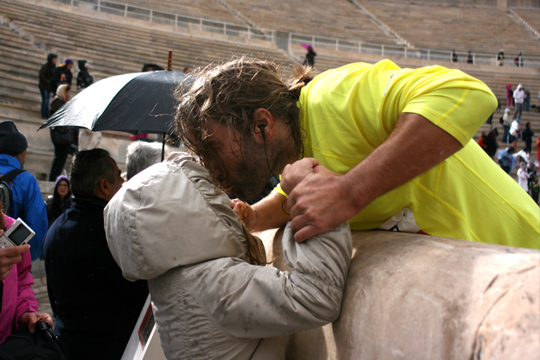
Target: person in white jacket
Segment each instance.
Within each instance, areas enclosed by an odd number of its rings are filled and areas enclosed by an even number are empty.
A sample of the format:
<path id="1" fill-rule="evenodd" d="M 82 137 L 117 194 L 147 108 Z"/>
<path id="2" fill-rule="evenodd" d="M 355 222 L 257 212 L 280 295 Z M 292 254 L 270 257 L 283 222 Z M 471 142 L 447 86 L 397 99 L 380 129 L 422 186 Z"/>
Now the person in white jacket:
<path id="1" fill-rule="evenodd" d="M 521 121 L 519 117 L 512 122 L 510 129 L 510 133 L 509 140 L 514 148 L 517 149 L 517 140 L 519 139 L 521 131 L 520 128 Z"/>
<path id="2" fill-rule="evenodd" d="M 528 181 L 529 179 L 529 174 L 527 170 L 527 164 L 524 162 L 520 162 L 520 167 L 517 172 L 518 182 L 521 187 L 528 193 L 529 191 Z"/>
<path id="3" fill-rule="evenodd" d="M 109 203 L 105 211 L 105 227 L 110 250 L 126 278 L 131 280 L 147 279 L 161 342 L 165 355 L 169 359 L 284 359 L 284 349 L 279 337 L 321 326 L 335 320 L 339 315 L 352 249 L 351 232 L 346 223 L 302 243 L 296 243 L 289 223 L 285 229 L 282 240 L 284 257 L 293 271 L 284 272 L 270 266 L 256 265 L 267 260 L 260 240 L 249 235 L 230 207 L 228 197 L 213 184 L 207 170 L 186 153 L 174 153 L 164 162 L 152 166 L 133 177 Z"/>
<path id="4" fill-rule="evenodd" d="M 523 107 L 523 103 L 526 96 L 523 87 L 520 83 L 514 92 L 513 95 L 515 102 L 515 108 L 514 119 L 521 118 Z"/>

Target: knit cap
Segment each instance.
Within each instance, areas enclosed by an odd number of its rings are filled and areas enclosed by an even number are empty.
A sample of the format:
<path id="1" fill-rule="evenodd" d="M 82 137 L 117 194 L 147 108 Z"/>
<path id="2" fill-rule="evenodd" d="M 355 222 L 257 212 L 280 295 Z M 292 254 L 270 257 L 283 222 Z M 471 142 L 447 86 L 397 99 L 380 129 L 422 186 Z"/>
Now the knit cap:
<path id="1" fill-rule="evenodd" d="M 27 149 L 28 145 L 26 137 L 20 132 L 12 121 L 4 121 L 0 123 L 0 153 L 15 156 L 23 152 Z"/>

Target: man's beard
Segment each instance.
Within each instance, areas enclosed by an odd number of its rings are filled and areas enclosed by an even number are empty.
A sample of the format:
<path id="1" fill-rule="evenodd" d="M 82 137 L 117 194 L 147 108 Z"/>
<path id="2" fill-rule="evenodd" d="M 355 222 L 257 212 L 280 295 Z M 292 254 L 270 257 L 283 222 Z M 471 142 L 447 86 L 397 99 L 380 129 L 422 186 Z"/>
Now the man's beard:
<path id="1" fill-rule="evenodd" d="M 242 146 L 242 159 L 233 170 L 231 169 L 230 174 L 234 176 L 230 183 L 230 190 L 239 199 L 245 201 L 250 201 L 256 198 L 261 193 L 272 176 L 276 176 L 281 172 L 285 165 L 294 160 L 296 154 L 291 156 L 292 148 L 283 141 L 279 141 L 275 144 L 266 144 L 266 149 L 249 138 Z"/>

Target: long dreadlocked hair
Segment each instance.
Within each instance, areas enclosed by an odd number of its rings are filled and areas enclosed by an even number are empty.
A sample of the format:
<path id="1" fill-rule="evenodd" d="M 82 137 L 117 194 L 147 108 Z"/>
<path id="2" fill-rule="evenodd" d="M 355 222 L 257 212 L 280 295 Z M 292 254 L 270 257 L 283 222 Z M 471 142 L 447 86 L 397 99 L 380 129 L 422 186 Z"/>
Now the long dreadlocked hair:
<path id="1" fill-rule="evenodd" d="M 253 116 L 257 108 L 265 108 L 274 116 L 279 118 L 289 125 L 291 136 L 298 153 L 303 154 L 302 132 L 300 125 L 300 112 L 297 104 L 302 88 L 314 77 L 311 68 L 298 65 L 293 68 L 291 78 L 283 80 L 280 76 L 280 66 L 269 60 L 244 57 L 216 65 L 210 65 L 191 73 L 197 78 L 188 90 L 181 85 L 176 94 L 179 104 L 176 117 L 178 131 L 180 138 L 187 147 L 199 156 L 213 178 L 217 180 L 209 163 L 211 161 L 220 165 L 226 176 L 228 175 L 219 155 L 219 149 L 208 140 L 213 134 L 208 130 L 214 128 L 208 126 L 210 122 L 216 124 L 227 124 L 230 142 L 241 142 L 251 135 L 254 125 Z"/>
<path id="2" fill-rule="evenodd" d="M 254 126 L 253 116 L 257 108 L 264 108 L 290 126 L 291 135 L 298 154 L 303 154 L 302 132 L 300 125 L 300 112 L 297 104 L 303 87 L 314 77 L 311 68 L 299 65 L 293 68 L 290 79 L 285 80 L 280 77 L 280 66 L 271 61 L 244 56 L 240 58 L 220 64 L 198 69 L 191 73 L 197 78 L 192 85 L 181 84 L 176 93 L 179 104 L 177 110 L 176 119 L 179 137 L 188 148 L 198 155 L 217 185 L 220 181 L 216 177 L 209 163 L 217 162 L 228 178 L 227 170 L 223 163 L 219 154 L 219 147 L 208 140 L 211 136 L 209 123 L 226 124 L 229 130 L 229 142 L 240 142 L 249 137 Z M 248 255 L 252 264 L 265 265 L 267 261 L 259 245 L 259 241 L 243 227 L 248 247 Z"/>

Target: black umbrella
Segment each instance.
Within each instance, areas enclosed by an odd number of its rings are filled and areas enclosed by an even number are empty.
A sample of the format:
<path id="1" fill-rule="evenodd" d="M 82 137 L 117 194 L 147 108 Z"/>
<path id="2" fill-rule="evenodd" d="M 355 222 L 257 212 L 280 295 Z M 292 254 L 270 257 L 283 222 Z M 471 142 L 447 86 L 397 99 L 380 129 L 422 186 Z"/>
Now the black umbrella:
<path id="1" fill-rule="evenodd" d="M 110 77 L 97 82 L 82 91 L 69 101 L 39 128 L 65 126 L 84 128 L 94 131 L 115 130 L 134 134 L 151 133 L 171 134 L 174 130 L 174 115 L 176 103 L 174 92 L 180 84 L 184 83 L 189 86 L 194 80 L 192 76 L 168 70 L 127 74 Z"/>

